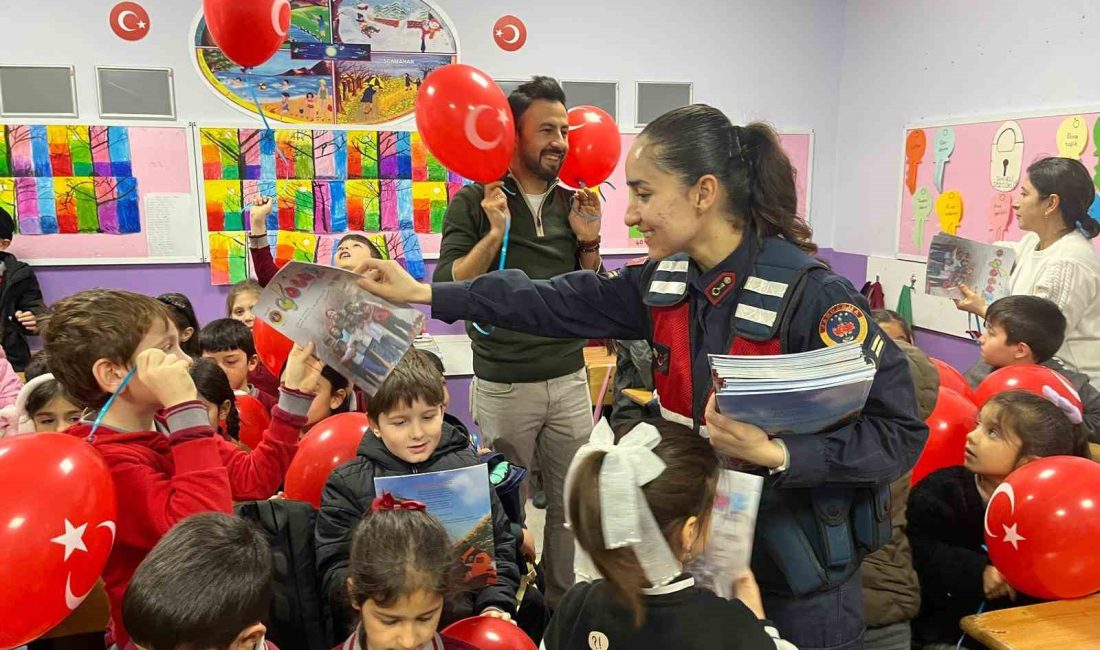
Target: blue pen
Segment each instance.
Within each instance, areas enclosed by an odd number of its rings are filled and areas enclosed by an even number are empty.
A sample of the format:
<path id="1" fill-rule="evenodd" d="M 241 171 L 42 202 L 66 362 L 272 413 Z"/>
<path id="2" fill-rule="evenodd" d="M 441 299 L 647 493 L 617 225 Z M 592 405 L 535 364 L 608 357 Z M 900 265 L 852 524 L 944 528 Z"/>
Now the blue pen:
<path id="1" fill-rule="evenodd" d="M 87 443 L 93 443 L 95 439 L 95 435 L 110 407 L 118 396 L 124 390 L 135 374 L 137 369 L 136 364 L 126 375 L 115 392 L 109 398 L 99 412 L 93 422 L 92 427 L 87 439 Z"/>

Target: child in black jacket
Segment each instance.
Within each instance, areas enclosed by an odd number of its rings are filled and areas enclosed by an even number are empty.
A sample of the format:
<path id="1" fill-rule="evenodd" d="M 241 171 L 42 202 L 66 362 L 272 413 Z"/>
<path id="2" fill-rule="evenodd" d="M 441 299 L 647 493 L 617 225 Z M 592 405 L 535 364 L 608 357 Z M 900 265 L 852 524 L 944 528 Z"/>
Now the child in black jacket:
<path id="1" fill-rule="evenodd" d="M 6 251 L 13 241 L 15 226 L 12 216 L 0 207 L 0 340 L 9 361 L 16 372 L 22 372 L 30 361 L 31 353 L 26 337 L 30 335 L 37 335 L 39 330 L 39 320 L 47 311 L 37 279 L 32 268 Z"/>

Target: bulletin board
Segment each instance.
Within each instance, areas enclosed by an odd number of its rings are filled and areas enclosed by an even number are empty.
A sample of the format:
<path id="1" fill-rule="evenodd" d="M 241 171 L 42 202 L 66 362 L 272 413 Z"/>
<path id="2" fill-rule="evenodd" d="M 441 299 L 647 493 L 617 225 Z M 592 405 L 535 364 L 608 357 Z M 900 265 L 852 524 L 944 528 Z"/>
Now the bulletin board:
<path id="1" fill-rule="evenodd" d="M 14 123 L 0 124 L 0 204 L 16 221 L 16 235 L 8 251 L 33 264 L 46 265 L 132 264 L 200 262 L 205 260 L 196 208 L 190 140 L 186 127 L 96 124 Z"/>
<path id="2" fill-rule="evenodd" d="M 1079 158 L 1100 186 L 1097 152 L 1100 132 L 1100 110 L 1088 111 L 1062 111 L 1052 113 L 949 120 L 909 125 L 904 136 L 899 191 L 897 255 L 902 259 L 925 261 L 932 236 L 942 231 L 985 243 L 1020 240 L 1024 233 L 1018 228 L 1012 207 L 1028 165 L 1048 155 Z"/>

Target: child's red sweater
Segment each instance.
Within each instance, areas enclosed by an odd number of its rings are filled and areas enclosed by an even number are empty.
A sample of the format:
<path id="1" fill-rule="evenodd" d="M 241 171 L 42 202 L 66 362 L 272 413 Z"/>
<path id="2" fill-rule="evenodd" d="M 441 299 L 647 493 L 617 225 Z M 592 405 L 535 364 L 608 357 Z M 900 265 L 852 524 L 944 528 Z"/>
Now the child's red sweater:
<path id="1" fill-rule="evenodd" d="M 232 443 L 216 435 L 210 426 L 205 406 L 199 401 L 188 402 L 163 411 L 158 418 L 168 431 L 119 432 L 102 426 L 97 430 L 93 444 L 101 453 L 111 472 L 118 501 L 115 542 L 103 575 L 109 599 L 115 643 L 124 648 L 129 639 L 122 625 L 121 608 L 125 591 L 136 568 L 172 525 L 193 514 L 214 511 L 232 514 L 234 501 L 266 499 L 277 491 L 296 452 L 300 428 L 305 424 L 311 397 L 301 393 L 284 390 L 262 441 L 251 453 L 244 452 Z M 81 423 L 69 429 L 70 435 L 85 438 L 90 434 L 91 424 Z"/>

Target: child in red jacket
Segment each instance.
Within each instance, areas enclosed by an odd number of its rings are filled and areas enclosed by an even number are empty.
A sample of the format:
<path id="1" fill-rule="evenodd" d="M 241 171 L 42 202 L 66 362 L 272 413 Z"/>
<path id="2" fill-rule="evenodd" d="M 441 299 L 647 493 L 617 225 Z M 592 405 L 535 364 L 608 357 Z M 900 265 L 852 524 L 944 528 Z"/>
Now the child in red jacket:
<path id="1" fill-rule="evenodd" d="M 55 377 L 77 401 L 102 411 L 94 424 L 84 422 L 70 428 L 68 433 L 90 441 L 101 453 L 111 471 L 118 500 L 117 537 L 104 573 L 111 609 L 115 642 L 123 648 L 128 640 L 120 615 L 121 600 L 134 570 L 173 524 L 192 514 L 210 511 L 231 513 L 234 500 L 266 499 L 276 492 L 297 449 L 299 427 L 303 425 L 322 366 L 307 350 L 295 349 L 288 364 L 278 406 L 260 444 L 249 454 L 215 434 L 188 370 L 191 360 L 180 348 L 178 334 L 166 307 L 150 297 L 124 291 L 98 289 L 79 293 L 58 302 L 45 334 L 46 348 Z"/>

